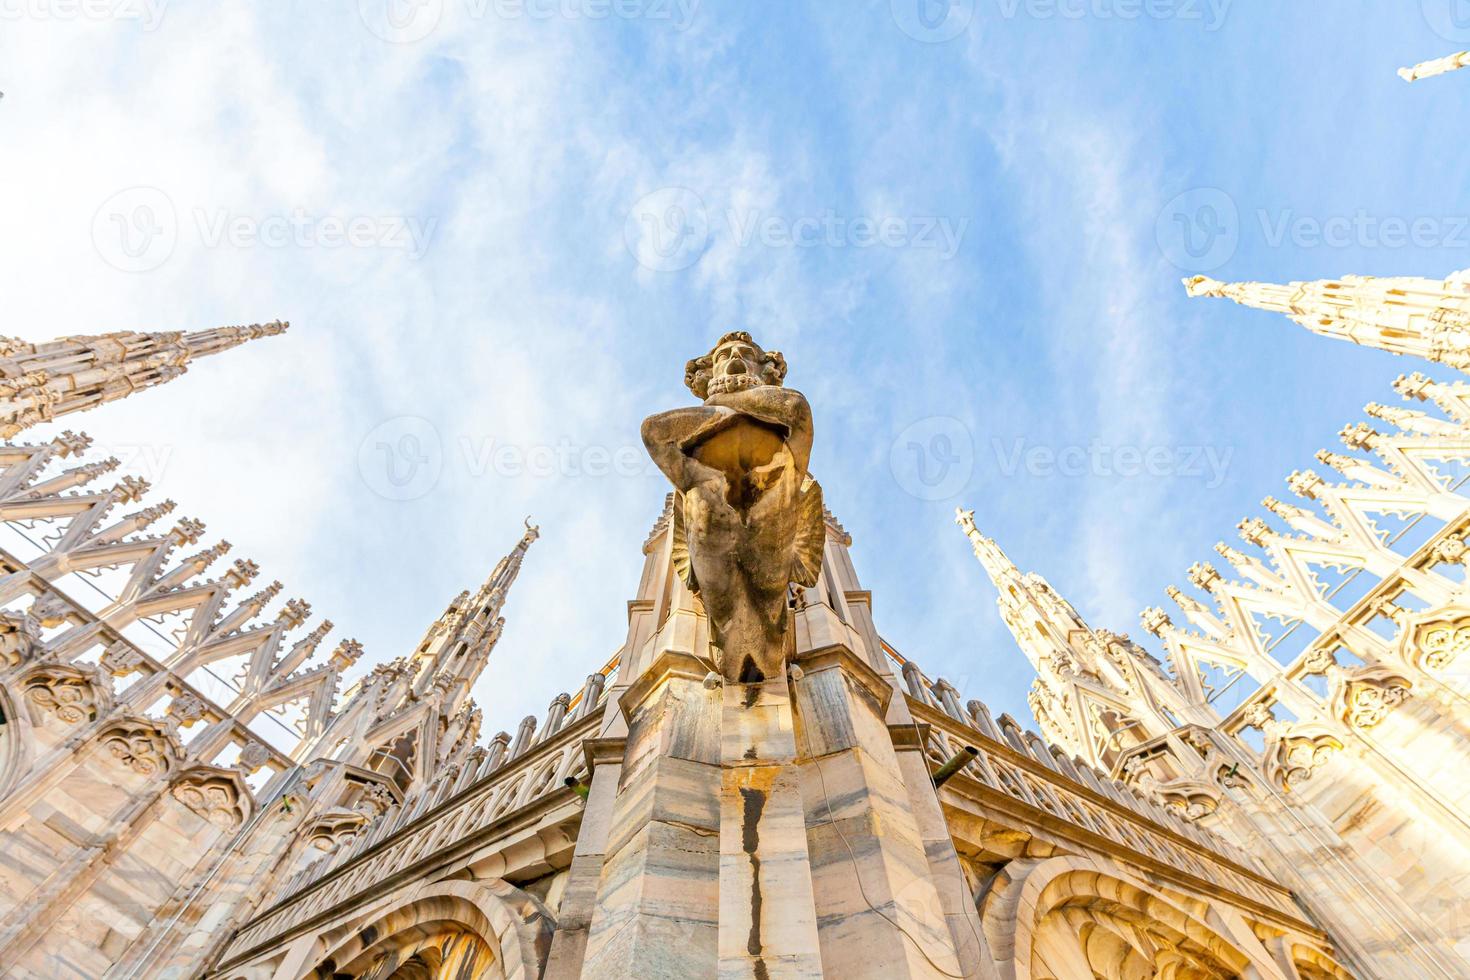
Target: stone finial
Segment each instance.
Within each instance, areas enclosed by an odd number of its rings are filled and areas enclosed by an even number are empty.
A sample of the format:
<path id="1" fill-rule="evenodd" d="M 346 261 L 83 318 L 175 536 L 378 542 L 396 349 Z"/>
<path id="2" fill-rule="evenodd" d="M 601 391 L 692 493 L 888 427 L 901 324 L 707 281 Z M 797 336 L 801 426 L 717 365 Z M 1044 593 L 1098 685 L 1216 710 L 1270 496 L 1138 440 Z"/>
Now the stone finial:
<path id="1" fill-rule="evenodd" d="M 1434 557 L 1440 562 L 1448 564 L 1464 564 L 1467 547 L 1463 537 L 1459 535 L 1450 535 L 1438 542 L 1434 549 Z"/>
<path id="2" fill-rule="evenodd" d="M 1303 471 L 1292 471 L 1287 480 L 1288 487 L 1295 495 L 1310 499 L 1315 499 L 1318 491 L 1326 482 L 1312 470 Z"/>
<path id="3" fill-rule="evenodd" d="M 1192 584 L 1203 591 L 1212 592 L 1223 579 L 1217 569 L 1211 564 L 1207 562 L 1198 562 L 1191 565 L 1187 571 L 1187 576 Z"/>
<path id="4" fill-rule="evenodd" d="M 1366 423 L 1360 422 L 1355 424 L 1344 427 L 1339 433 L 1340 440 L 1349 448 L 1357 450 L 1369 450 L 1381 439 L 1381 434 Z"/>
<path id="5" fill-rule="evenodd" d="M 1470 66 L 1470 49 L 1422 62 L 1409 67 L 1402 67 L 1397 70 L 1397 75 L 1405 81 L 1410 83 L 1423 79 L 1438 76 Z"/>
<path id="6" fill-rule="evenodd" d="M 1158 606 L 1152 606 L 1143 610 L 1140 615 L 1140 621 L 1143 628 L 1152 635 L 1162 638 L 1166 632 L 1172 628 L 1172 622 L 1169 616 Z"/>
<path id="7" fill-rule="evenodd" d="M 1422 401 L 1427 400 L 1429 390 L 1434 384 L 1428 377 L 1418 371 L 1408 374 L 1400 374 L 1393 383 L 1393 389 L 1403 397 Z"/>
<path id="8" fill-rule="evenodd" d="M 1259 517 L 1252 517 L 1241 520 L 1236 526 L 1242 539 L 1248 543 L 1259 547 L 1263 546 L 1267 537 L 1273 533 L 1269 525 Z"/>

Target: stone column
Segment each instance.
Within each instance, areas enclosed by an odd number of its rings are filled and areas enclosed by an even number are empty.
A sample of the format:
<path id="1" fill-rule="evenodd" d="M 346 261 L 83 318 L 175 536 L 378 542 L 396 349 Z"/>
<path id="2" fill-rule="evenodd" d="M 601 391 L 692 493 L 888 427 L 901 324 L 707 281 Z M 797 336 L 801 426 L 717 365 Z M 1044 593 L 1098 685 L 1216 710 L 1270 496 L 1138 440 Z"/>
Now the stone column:
<path id="1" fill-rule="evenodd" d="M 612 818 L 581 975 L 611 980 L 715 977 L 718 958 L 720 855 L 720 690 L 703 685 L 709 666 L 692 654 L 699 617 L 683 612 L 674 614 L 654 642 L 663 648 L 619 700 L 628 725 L 627 746 L 612 808 Z"/>
<path id="2" fill-rule="evenodd" d="M 572 980 L 581 974 L 609 839 L 616 794 L 621 781 L 622 759 L 626 749 L 626 740 L 620 739 L 590 739 L 584 746 L 591 772 L 589 792 L 567 880 L 558 911 L 557 926 L 548 957 L 544 980 Z"/>

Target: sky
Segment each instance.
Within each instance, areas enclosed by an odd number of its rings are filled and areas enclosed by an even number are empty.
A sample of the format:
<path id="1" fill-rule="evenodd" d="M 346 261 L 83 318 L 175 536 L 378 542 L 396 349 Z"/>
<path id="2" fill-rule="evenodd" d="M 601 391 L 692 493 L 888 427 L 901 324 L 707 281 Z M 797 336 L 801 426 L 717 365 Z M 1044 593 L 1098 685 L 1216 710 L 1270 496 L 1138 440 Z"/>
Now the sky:
<path id="1" fill-rule="evenodd" d="M 601 665 L 621 644 L 648 534 L 667 488 L 638 443 L 642 417 L 689 401 L 682 365 L 734 328 L 783 353 L 816 415 L 812 468 L 853 541 L 852 555 L 885 639 L 965 694 L 1023 718 L 1031 672 L 996 613 L 992 591 L 952 515 L 964 505 L 1023 569 L 1042 573 L 1096 626 L 1140 636 L 1136 617 L 1235 528 L 1374 400 L 1393 402 L 1392 378 L 1426 366 L 1314 336 L 1281 317 L 1184 295 L 1182 275 L 1277 282 L 1355 274 L 1443 276 L 1470 266 L 1470 158 L 1463 152 L 1470 74 L 1404 84 L 1394 69 L 1470 47 L 1468 0 L 1295 0 L 860 0 L 811 4 L 701 0 L 361 0 L 357 3 L 177 4 L 159 0 L 0 0 L 0 300 L 9 334 L 36 341 L 64 334 L 188 329 L 290 319 L 291 331 L 198 363 L 171 385 L 68 420 L 123 463 L 248 558 L 367 647 L 363 666 L 407 654 L 455 593 L 479 585 L 531 515 L 542 531 L 507 602 L 505 634 L 476 690 L 488 732 L 509 729 Z"/>

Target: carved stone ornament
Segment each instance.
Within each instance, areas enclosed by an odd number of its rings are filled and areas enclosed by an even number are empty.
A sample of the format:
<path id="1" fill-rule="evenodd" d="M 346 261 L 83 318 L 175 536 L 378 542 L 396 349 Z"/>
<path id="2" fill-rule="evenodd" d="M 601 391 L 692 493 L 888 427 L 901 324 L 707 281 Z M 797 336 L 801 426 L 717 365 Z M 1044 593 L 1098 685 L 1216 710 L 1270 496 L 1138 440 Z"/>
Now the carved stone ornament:
<path id="1" fill-rule="evenodd" d="M 642 438 L 651 456 L 682 496 L 673 507 L 673 561 L 682 580 L 700 599 L 709 618 L 713 658 L 726 683 L 751 683 L 783 675 L 790 640 L 789 585 L 815 586 L 820 572 L 826 535 L 821 489 L 807 469 L 814 434 L 810 409 L 803 394 L 782 386 L 787 364 L 780 353 L 762 350 L 746 332 L 726 333 L 710 353 L 687 363 L 685 382 L 703 405 L 662 412 L 643 421 Z"/>
<path id="2" fill-rule="evenodd" d="M 100 686 L 95 678 L 75 668 L 55 666 L 39 668 L 28 676 L 25 682 L 26 697 L 29 702 L 44 711 L 54 714 L 59 720 L 68 725 L 76 725 L 95 720 L 110 701 L 110 693 Z"/>
<path id="3" fill-rule="evenodd" d="M 1439 670 L 1446 667 L 1470 648 L 1470 615 L 1450 619 L 1433 621 L 1421 625 L 1417 633 L 1417 646 L 1422 666 L 1430 670 Z"/>
<path id="4" fill-rule="evenodd" d="M 144 662 L 144 656 L 124 642 L 117 642 L 108 646 L 99 659 L 99 665 L 115 677 L 125 676 L 140 668 Z"/>
<path id="5" fill-rule="evenodd" d="M 173 797 L 203 819 L 225 831 L 231 832 L 242 826 L 248 814 L 248 793 L 235 773 L 210 767 L 192 770 L 182 773 L 172 789 Z"/>
<path id="6" fill-rule="evenodd" d="M 1335 679 L 1332 705 L 1339 718 L 1351 727 L 1365 729 L 1376 726 L 1395 708 L 1410 697 L 1410 684 L 1408 680 L 1383 668 L 1369 667 L 1343 673 Z"/>
<path id="7" fill-rule="evenodd" d="M 242 748 L 235 766 L 247 773 L 252 773 L 264 766 L 270 759 L 270 752 L 261 742 L 251 741 Z"/>
<path id="8" fill-rule="evenodd" d="M 40 623 L 28 612 L 0 612 L 0 667 L 14 667 L 39 657 L 43 644 L 40 633 Z"/>
<path id="9" fill-rule="evenodd" d="M 42 628 L 51 629 L 65 625 L 67 621 L 67 616 L 71 611 L 70 605 L 60 598 L 47 594 L 37 595 L 30 608 L 29 615 L 37 621 Z"/>
<path id="10" fill-rule="evenodd" d="M 374 782 L 365 785 L 361 796 L 353 807 L 354 811 L 370 819 L 380 815 L 388 810 L 395 802 L 394 798 L 391 793 L 384 785 Z"/>
<path id="11" fill-rule="evenodd" d="M 1335 753 L 1342 749 L 1342 743 L 1332 736 L 1324 734 L 1315 736 L 1287 734 L 1268 745 L 1267 775 L 1273 779 L 1279 787 L 1288 792 L 1309 780 L 1315 772 L 1327 763 Z"/>
<path id="12" fill-rule="evenodd" d="M 367 824 L 370 818 L 360 812 L 336 808 L 317 817 L 309 826 L 305 832 L 306 839 L 311 847 L 324 852 L 331 852 L 351 842 Z"/>
<path id="13" fill-rule="evenodd" d="M 202 719 L 207 707 L 201 699 L 191 694 L 184 693 L 174 697 L 167 710 L 167 719 L 169 724 L 178 727 L 186 727 Z"/>
<path id="14" fill-rule="evenodd" d="M 153 776 L 168 771 L 179 754 L 177 744 L 166 730 L 148 721 L 135 720 L 123 722 L 106 732 L 101 738 L 101 742 L 108 752 L 123 765 L 140 775 Z"/>

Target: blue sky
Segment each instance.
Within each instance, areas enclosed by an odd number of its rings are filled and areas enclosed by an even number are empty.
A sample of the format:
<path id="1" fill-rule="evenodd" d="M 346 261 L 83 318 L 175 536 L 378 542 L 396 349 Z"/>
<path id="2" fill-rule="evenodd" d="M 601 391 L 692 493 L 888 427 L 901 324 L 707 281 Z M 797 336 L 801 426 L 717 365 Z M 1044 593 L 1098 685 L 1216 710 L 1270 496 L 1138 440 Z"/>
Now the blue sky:
<path id="1" fill-rule="evenodd" d="M 735 327 L 784 352 L 817 417 L 813 467 L 845 527 L 883 634 L 900 649 L 995 708 L 1023 715 L 1030 671 L 997 617 L 989 587 L 951 515 L 963 503 L 1023 568 L 1043 572 L 1095 625 L 1138 634 L 1137 613 L 1272 494 L 1370 400 L 1391 401 L 1393 376 L 1422 366 L 1312 336 L 1281 318 L 1185 296 L 1178 279 L 1197 269 L 1225 279 L 1303 280 L 1346 273 L 1442 275 L 1470 266 L 1470 164 L 1462 150 L 1470 80 L 1456 75 L 1405 85 L 1394 69 L 1470 46 L 1470 9 L 1464 1 L 1255 3 L 1196 0 L 976 0 L 919 8 L 914 0 L 805 4 L 656 0 L 426 0 L 422 3 L 157 5 L 115 0 L 87 10 L 16 0 L 0 28 L 0 195 L 7 220 L 0 275 L 10 331 L 32 340 L 70 332 L 193 328 L 286 317 L 292 332 L 200 365 L 168 388 L 74 421 L 285 585 L 383 660 L 406 653 L 451 596 L 483 578 L 532 513 L 543 529 L 509 602 L 507 632 L 478 690 L 491 733 L 574 687 L 617 648 L 664 483 L 640 456 L 638 420 L 687 399 L 681 365 Z M 1087 446 L 1098 463 L 1058 473 L 1047 452 L 1076 463 Z M 1127 474 L 1131 452 L 1152 453 L 1154 473 Z M 1418 242 L 1398 242 L 1396 227 L 1418 222 Z"/>

